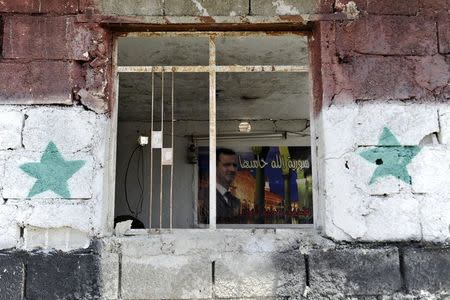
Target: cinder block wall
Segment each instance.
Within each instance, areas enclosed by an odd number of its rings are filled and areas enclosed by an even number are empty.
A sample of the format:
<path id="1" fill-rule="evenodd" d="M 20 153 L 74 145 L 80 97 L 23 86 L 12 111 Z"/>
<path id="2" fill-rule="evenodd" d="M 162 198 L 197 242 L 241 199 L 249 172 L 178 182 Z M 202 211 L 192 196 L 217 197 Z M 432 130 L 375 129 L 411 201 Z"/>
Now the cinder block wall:
<path id="1" fill-rule="evenodd" d="M 337 240 L 392 241 L 410 240 L 436 242 L 448 242 L 450 238 L 450 204 L 447 188 L 450 174 L 447 112 L 450 87 L 448 36 L 449 28 L 448 1 L 366 1 L 336 2 L 334 8 L 356 19 L 318 22 L 314 30 L 315 41 L 313 47 L 320 55 L 313 51 L 316 78 L 320 76 L 323 84 L 316 86 L 315 97 L 317 104 L 316 135 L 319 141 L 320 188 L 323 231 L 329 236 Z M 378 156 L 372 161 L 364 158 L 368 151 L 375 151 Z M 382 139 L 386 129 L 395 137 L 388 141 Z M 403 163 L 404 155 L 412 149 L 417 152 Z M 400 172 L 407 177 L 399 181 Z M 394 161 L 382 161 L 391 157 Z"/>
<path id="2" fill-rule="evenodd" d="M 0 250 L 0 265 L 4 271 L 0 285 L 0 299 L 106 299 L 249 297 L 276 297 L 323 299 L 444 299 L 450 294 L 449 269 L 450 210 L 449 107 L 450 4 L 448 0 L 347 1 L 255 0 L 172 0 L 139 1 L 85 0 L 74 1 L 0 0 Z M 266 232 L 245 231 L 162 233 L 142 238 L 111 237 L 111 201 L 108 197 L 110 169 L 109 158 L 112 96 L 112 35 L 114 30 L 143 27 L 158 23 L 161 29 L 174 24 L 190 24 L 207 30 L 239 23 L 244 28 L 269 28 L 266 24 L 287 24 L 310 31 L 311 65 L 314 100 L 313 133 L 317 142 L 318 187 L 317 228 L 311 235 L 295 230 Z M 50 165 L 56 170 L 65 162 L 71 171 L 54 182 L 39 168 Z"/>

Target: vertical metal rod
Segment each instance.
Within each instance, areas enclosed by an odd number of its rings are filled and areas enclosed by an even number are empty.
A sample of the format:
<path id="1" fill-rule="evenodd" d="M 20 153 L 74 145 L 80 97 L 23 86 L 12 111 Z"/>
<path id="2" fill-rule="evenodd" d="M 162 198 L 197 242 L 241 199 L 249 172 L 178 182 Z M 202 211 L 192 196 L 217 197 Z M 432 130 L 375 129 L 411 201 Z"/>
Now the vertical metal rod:
<path id="1" fill-rule="evenodd" d="M 163 152 L 164 142 L 163 144 L 164 138 L 163 130 L 164 126 L 163 124 L 164 120 L 164 72 L 161 72 L 161 140 L 161 146 L 160 173 L 160 207 L 159 211 L 160 215 L 160 230 L 162 227 L 162 214 L 163 208 L 162 210 L 163 200 Z"/>
<path id="2" fill-rule="evenodd" d="M 152 228 L 152 214 L 153 192 L 153 149 L 154 145 L 152 144 L 151 143 L 150 152 L 150 185 L 149 192 L 150 190 L 149 217 L 149 228 Z M 152 72 L 151 79 L 151 132 L 150 137 L 151 139 L 153 135 L 154 125 L 154 72 Z"/>
<path id="3" fill-rule="evenodd" d="M 210 35 L 209 38 L 209 109 L 209 228 L 213 230 L 216 229 L 216 72 L 215 68 L 216 62 L 216 54 L 215 35 Z"/>
<path id="4" fill-rule="evenodd" d="M 170 174 L 171 172 L 170 184 L 170 199 L 169 197 L 170 205 L 170 229 L 172 229 L 173 225 L 173 182 L 174 158 L 174 75 L 175 73 L 173 69 L 172 71 L 171 94 L 171 137 L 172 159 Z"/>

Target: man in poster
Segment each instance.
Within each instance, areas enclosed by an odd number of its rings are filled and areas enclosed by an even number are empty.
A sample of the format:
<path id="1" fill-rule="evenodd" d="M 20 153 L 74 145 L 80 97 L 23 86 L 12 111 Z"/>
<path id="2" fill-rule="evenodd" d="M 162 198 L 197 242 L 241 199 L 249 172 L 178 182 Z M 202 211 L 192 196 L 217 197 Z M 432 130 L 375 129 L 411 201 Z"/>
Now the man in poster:
<path id="1" fill-rule="evenodd" d="M 221 148 L 216 150 L 216 172 L 217 188 L 216 201 L 217 223 L 239 223 L 240 207 L 240 200 L 230 192 L 231 185 L 235 178 L 237 173 L 237 155 L 235 151 L 225 148 Z"/>

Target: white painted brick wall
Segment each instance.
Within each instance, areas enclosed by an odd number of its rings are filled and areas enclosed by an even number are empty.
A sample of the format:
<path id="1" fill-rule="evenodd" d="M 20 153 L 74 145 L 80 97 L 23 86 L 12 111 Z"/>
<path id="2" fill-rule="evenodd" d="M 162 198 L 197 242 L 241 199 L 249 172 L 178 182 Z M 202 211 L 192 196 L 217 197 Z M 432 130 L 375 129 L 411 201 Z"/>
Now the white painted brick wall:
<path id="1" fill-rule="evenodd" d="M 0 249 L 6 249 L 15 247 L 20 246 L 20 228 L 16 220 L 17 211 L 15 207 L 11 207 L 3 204 L 0 207 Z"/>
<path id="2" fill-rule="evenodd" d="M 87 111 L 79 107 L 69 109 L 65 108 L 51 107 L 45 107 L 40 109 L 32 108 L 24 110 L 28 117 L 25 122 L 23 133 L 23 143 L 26 150 L 38 151 L 41 152 L 47 147 L 49 141 L 53 141 L 61 152 L 68 153 L 74 153 L 83 150 L 91 150 L 95 133 L 97 129 L 97 116 L 94 112 Z"/>
<path id="3" fill-rule="evenodd" d="M 6 162 L 9 158 L 9 151 L 0 151 L 0 205 L 3 201 L 3 182 L 5 175 L 5 164 Z"/>
<path id="4" fill-rule="evenodd" d="M 439 136 L 441 144 L 450 145 L 450 107 L 445 106 L 441 106 L 440 108 L 439 106 L 439 121 L 440 129 Z"/>
<path id="5" fill-rule="evenodd" d="M 358 106 L 354 103 L 353 105 L 343 106 L 335 106 L 320 119 L 319 124 L 317 124 L 319 138 L 319 146 L 321 151 L 318 155 L 320 159 L 337 158 L 350 151 L 354 151 L 357 147 L 354 131 L 355 122 L 358 112 Z"/>
<path id="6" fill-rule="evenodd" d="M 450 201 L 448 196 L 436 195 L 421 195 L 417 197 L 419 202 L 420 217 L 421 221 L 423 238 L 425 241 L 438 242 L 450 241 Z"/>
<path id="7" fill-rule="evenodd" d="M 352 173 L 352 169 L 345 168 L 345 158 L 339 159 L 329 159 L 324 162 L 324 166 L 326 171 L 322 185 L 323 189 L 323 197 L 326 201 L 326 212 L 325 220 L 331 224 L 334 231 L 333 237 L 341 239 L 358 239 L 364 236 L 366 229 L 363 215 L 367 212 L 364 207 L 364 202 L 365 194 L 360 190 L 355 188 L 355 177 Z"/>
<path id="8" fill-rule="evenodd" d="M 71 228 L 67 227 L 45 228 L 30 226 L 26 226 L 24 229 L 24 241 L 23 248 L 26 250 L 32 250 L 37 248 L 46 249 L 54 249 L 63 251 L 67 251 L 89 247 L 90 239 L 87 233 Z"/>
<path id="9" fill-rule="evenodd" d="M 92 236 L 101 234 L 104 230 L 110 204 L 103 199 L 107 181 L 104 177 L 106 162 L 109 120 L 106 116 L 97 114 L 79 107 L 17 106 L 5 106 L 0 106 L 0 192 L 6 203 L 0 198 L 0 249 L 17 247 L 29 250 L 37 248 L 67 250 L 88 247 Z M 27 195 L 37 180 L 20 169 L 22 163 L 40 162 L 43 153 L 50 141 L 54 142 L 65 160 L 82 160 L 86 163 L 67 181 L 72 199 L 65 199 L 51 191 L 46 191 L 27 200 Z M 24 227 L 24 240 L 20 239 L 20 226 Z M 8 137 L 8 143 L 4 142 L 4 137 Z"/>
<path id="10" fill-rule="evenodd" d="M 24 118 L 24 114 L 19 111 L 0 111 L 0 150 L 17 149 L 22 146 L 22 130 Z"/>
<path id="11" fill-rule="evenodd" d="M 20 213 L 17 217 L 17 221 L 22 224 L 27 225 L 44 228 L 51 228 L 68 227 L 91 233 L 92 229 L 92 220 L 93 212 L 88 202 L 83 200 L 79 201 L 61 200 L 39 200 L 35 201 L 13 200 L 8 200 L 7 205 L 15 206 Z"/>
<path id="12" fill-rule="evenodd" d="M 408 171 L 412 178 L 412 189 L 414 193 L 439 194 L 443 196 L 450 195 L 450 147 L 441 145 L 439 146 L 429 146 L 423 147 L 416 157 L 408 167 Z"/>
<path id="13" fill-rule="evenodd" d="M 421 228 L 418 202 L 413 195 L 403 194 L 397 194 L 386 197 L 372 197 L 366 200 L 367 212 L 365 216 L 365 220 L 367 231 L 364 239 L 371 240 L 384 240 L 388 241 L 405 240 L 421 240 Z"/>
<path id="14" fill-rule="evenodd" d="M 446 241 L 450 240 L 450 192 L 450 149 L 447 145 L 450 134 L 450 106 L 443 104 L 383 102 L 363 103 L 344 106 L 332 106 L 323 110 L 317 124 L 319 140 L 319 153 L 320 201 L 324 201 L 324 211 L 317 212 L 323 216 L 325 233 L 338 240 L 389 241 L 411 240 Z M 361 157 L 360 152 L 377 146 L 384 127 L 388 127 L 403 146 L 421 146 L 420 151 L 406 167 L 411 179 L 411 185 L 391 176 L 379 178 L 374 184 L 368 184 L 377 166 Z M 439 138 L 432 138 L 435 133 Z"/>
<path id="15" fill-rule="evenodd" d="M 428 104 L 420 105 L 408 104 L 393 102 L 378 102 L 376 103 L 364 103 L 359 105 L 359 111 L 353 131 L 355 133 L 358 146 L 371 145 L 377 145 L 381 133 L 384 127 L 388 127 L 399 140 L 402 145 L 418 145 L 421 140 L 427 135 L 434 132 L 439 132 L 438 110 L 437 106 Z"/>

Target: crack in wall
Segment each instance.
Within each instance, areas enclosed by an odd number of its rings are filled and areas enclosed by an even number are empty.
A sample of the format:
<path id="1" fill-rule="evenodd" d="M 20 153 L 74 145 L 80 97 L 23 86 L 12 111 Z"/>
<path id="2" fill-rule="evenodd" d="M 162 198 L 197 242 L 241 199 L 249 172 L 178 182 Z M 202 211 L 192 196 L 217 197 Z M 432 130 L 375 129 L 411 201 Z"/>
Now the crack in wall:
<path id="1" fill-rule="evenodd" d="M 299 15 L 300 13 L 300 11 L 295 6 L 291 5 L 285 3 L 284 0 L 275 0 L 277 1 L 272 1 L 272 5 L 276 8 L 276 14 L 281 15 Z"/>
<path id="2" fill-rule="evenodd" d="M 442 126 L 441 121 L 442 123 L 440 109 L 437 109 L 437 114 L 438 128 L 438 132 L 436 137 L 439 144 L 442 144 Z M 446 114 L 441 114 L 444 115 Z"/>
<path id="3" fill-rule="evenodd" d="M 203 16 L 210 16 L 208 12 L 202 5 L 198 0 L 191 0 L 195 5 L 197 9 L 201 14 Z"/>

